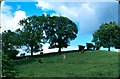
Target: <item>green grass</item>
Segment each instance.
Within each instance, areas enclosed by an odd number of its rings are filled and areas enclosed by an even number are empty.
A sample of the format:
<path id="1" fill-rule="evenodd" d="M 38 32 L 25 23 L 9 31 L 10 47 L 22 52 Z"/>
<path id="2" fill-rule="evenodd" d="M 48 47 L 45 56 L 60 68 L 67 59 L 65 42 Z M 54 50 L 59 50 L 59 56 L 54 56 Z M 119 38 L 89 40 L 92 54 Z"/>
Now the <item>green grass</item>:
<path id="1" fill-rule="evenodd" d="M 105 51 L 87 51 L 83 54 L 80 54 L 80 52 L 76 52 L 66 53 L 65 54 L 67 58 L 68 59 L 65 59 L 63 58 L 63 54 L 53 54 L 40 57 L 31 58 L 27 59 L 22 59 L 16 60 L 16 68 L 17 68 L 19 73 L 18 76 L 21 77 L 117 77 L 118 75 L 118 54 L 120 54 L 120 53 L 109 52 Z M 38 60 L 41 59 L 43 63 L 39 63 Z"/>
<path id="2" fill-rule="evenodd" d="M 0 49 L 0 76 L 2 73 L 2 53 Z"/>

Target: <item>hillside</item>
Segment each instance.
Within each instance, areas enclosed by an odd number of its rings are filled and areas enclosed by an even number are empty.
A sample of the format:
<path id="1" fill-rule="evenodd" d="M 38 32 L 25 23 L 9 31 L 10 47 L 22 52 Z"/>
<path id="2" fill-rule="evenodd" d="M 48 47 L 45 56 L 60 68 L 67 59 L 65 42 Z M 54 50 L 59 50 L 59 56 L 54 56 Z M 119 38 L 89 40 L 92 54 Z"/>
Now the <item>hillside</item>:
<path id="1" fill-rule="evenodd" d="M 118 54 L 120 54 L 120 53 L 117 53 L 105 51 L 87 51 L 83 54 L 80 54 L 80 52 L 76 52 L 64 53 L 66 55 L 66 59 L 63 58 L 63 53 L 61 54 L 53 54 L 37 57 L 32 58 L 24 59 L 15 60 L 16 64 L 16 68 L 17 68 L 19 73 L 18 76 L 21 77 L 117 77 L 118 75 Z M 39 60 L 43 61 L 41 62 L 43 63 L 39 63 Z"/>
<path id="2" fill-rule="evenodd" d="M 0 49 L 0 76 L 2 73 L 2 54 Z"/>

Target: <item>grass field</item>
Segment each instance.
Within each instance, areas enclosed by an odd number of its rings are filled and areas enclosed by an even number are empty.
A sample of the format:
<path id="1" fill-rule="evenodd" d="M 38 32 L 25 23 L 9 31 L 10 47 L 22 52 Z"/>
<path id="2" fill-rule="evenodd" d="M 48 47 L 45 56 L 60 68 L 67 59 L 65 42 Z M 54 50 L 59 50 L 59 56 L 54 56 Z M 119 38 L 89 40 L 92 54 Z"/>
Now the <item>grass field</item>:
<path id="1" fill-rule="evenodd" d="M 0 76 L 2 73 L 2 54 L 0 49 Z"/>
<path id="2" fill-rule="evenodd" d="M 67 58 L 65 60 L 63 57 L 63 53 L 61 54 L 53 54 L 37 57 L 26 59 L 22 59 L 16 60 L 16 68 L 17 68 L 19 73 L 18 76 L 19 77 L 117 77 L 118 75 L 118 54 L 120 54 L 120 53 L 117 53 L 105 51 L 86 51 L 84 54 L 80 54 L 80 52 L 76 52 L 64 53 L 65 54 Z M 39 63 L 40 58 L 43 63 Z"/>

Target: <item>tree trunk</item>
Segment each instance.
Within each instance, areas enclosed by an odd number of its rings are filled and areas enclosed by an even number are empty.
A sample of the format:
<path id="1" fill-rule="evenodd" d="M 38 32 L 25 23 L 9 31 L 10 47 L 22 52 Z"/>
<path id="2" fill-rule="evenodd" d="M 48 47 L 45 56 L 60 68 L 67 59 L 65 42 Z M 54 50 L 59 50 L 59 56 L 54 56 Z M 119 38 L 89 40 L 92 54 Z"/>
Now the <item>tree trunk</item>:
<path id="1" fill-rule="evenodd" d="M 61 53 L 61 47 L 62 49 L 61 41 L 62 43 L 61 39 L 62 39 L 61 35 L 59 35 L 58 40 L 58 45 L 59 49 L 58 52 Z"/>
<path id="2" fill-rule="evenodd" d="M 62 49 L 61 44 L 61 40 L 59 40 L 58 45 L 59 49 L 58 52 L 61 53 L 61 47 Z"/>
<path id="3" fill-rule="evenodd" d="M 61 48 L 60 46 L 58 52 L 61 53 Z"/>
<path id="4" fill-rule="evenodd" d="M 33 46 L 31 46 L 31 58 L 33 55 Z"/>
<path id="5" fill-rule="evenodd" d="M 110 45 L 108 48 L 108 51 L 110 51 Z"/>

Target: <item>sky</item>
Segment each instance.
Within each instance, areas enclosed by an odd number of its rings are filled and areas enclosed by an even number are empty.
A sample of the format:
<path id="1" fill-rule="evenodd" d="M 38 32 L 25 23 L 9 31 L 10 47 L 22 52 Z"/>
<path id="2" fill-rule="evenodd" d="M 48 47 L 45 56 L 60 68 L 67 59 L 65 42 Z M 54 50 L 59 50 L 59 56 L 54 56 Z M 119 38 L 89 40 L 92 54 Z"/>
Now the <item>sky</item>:
<path id="1" fill-rule="evenodd" d="M 43 14 L 49 14 L 52 16 L 63 16 L 67 17 L 72 20 L 72 21 L 76 23 L 77 26 L 79 31 L 78 30 L 77 38 L 74 40 L 70 42 L 70 46 L 66 49 L 62 49 L 63 51 L 70 50 L 74 50 L 78 49 L 78 45 L 86 45 L 86 43 L 91 43 L 93 33 L 97 30 L 98 30 L 101 24 L 106 22 L 109 23 L 110 21 L 118 23 L 118 2 L 115 0 L 98 0 L 98 2 L 97 2 L 94 0 L 84 0 L 84 2 L 81 0 L 70 1 L 66 0 L 60 0 L 62 1 L 54 0 L 48 1 L 38 0 L 34 0 L 32 1 L 26 0 L 26 2 L 21 1 L 23 0 L 18 0 L 15 2 L 14 2 L 11 0 L 4 0 L 6 1 L 2 1 L 1 6 L 2 12 L 1 10 L 2 18 L 2 31 L 10 29 L 10 30 L 14 31 L 18 28 L 22 28 L 22 27 L 18 25 L 19 21 L 23 19 L 24 18 L 29 17 L 27 16 L 37 15 L 41 16 Z M 48 49 L 49 44 L 45 44 L 43 47 L 45 53 L 52 52 L 56 52 L 59 50 L 57 49 L 51 49 L 53 50 Z M 103 47 L 102 49 L 104 50 Z"/>

